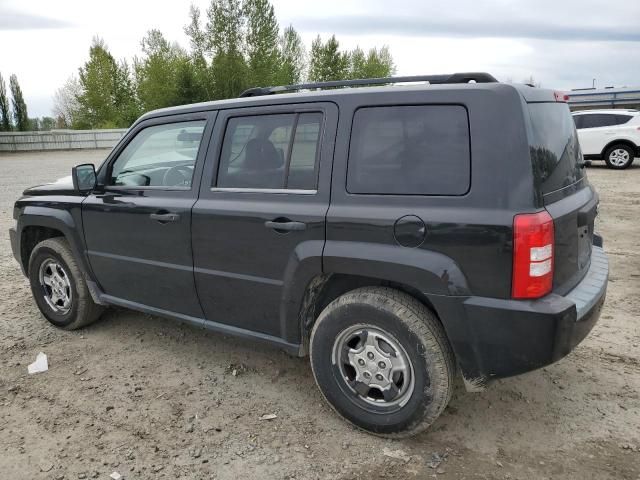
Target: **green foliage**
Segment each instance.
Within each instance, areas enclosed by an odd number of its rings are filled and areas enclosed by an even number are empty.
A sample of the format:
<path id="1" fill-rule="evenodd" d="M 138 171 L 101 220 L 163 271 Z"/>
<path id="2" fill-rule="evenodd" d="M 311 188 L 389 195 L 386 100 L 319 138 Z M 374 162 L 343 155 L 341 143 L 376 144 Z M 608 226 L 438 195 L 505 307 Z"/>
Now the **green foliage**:
<path id="1" fill-rule="evenodd" d="M 170 45 L 159 30 L 150 30 L 141 43 L 143 52 L 145 56 L 142 60 L 133 62 L 137 84 L 137 90 L 138 98 L 144 111 L 152 110 L 169 106 L 177 105 L 177 74 L 178 64 L 186 54 L 174 45 Z"/>
<path id="2" fill-rule="evenodd" d="M 243 54 L 244 38 L 243 32 L 245 20 L 239 0 L 212 0 L 210 7 L 207 12 L 208 20 L 206 27 L 206 32 L 209 44 L 208 49 L 213 57 L 211 65 L 211 78 L 213 82 L 214 98 L 221 99 L 234 97 L 240 94 L 247 86 L 248 67 Z"/>
<path id="3" fill-rule="evenodd" d="M 350 54 L 350 64 L 349 79 L 375 78 L 387 77 L 394 74 L 395 69 L 392 57 L 389 51 L 388 47 L 384 46 L 379 50 L 375 48 L 370 49 L 366 55 L 358 46 Z"/>
<path id="4" fill-rule="evenodd" d="M 300 83 L 303 79 L 306 57 L 306 53 L 304 45 L 301 38 L 291 24 L 284 31 L 280 41 L 280 52 L 281 64 L 277 83 L 285 85 Z"/>
<path id="5" fill-rule="evenodd" d="M 143 56 L 134 59 L 132 70 L 125 61 L 116 62 L 101 39 L 95 39 L 90 49 L 88 61 L 79 70 L 79 80 L 70 79 L 56 94 L 54 111 L 57 126 L 79 128 L 128 127 L 141 112 L 170 106 L 235 97 L 248 87 L 301 83 L 305 80 L 319 81 L 388 76 L 394 72 L 393 61 L 387 46 L 365 52 L 358 48 L 351 52 L 341 51 L 335 35 L 324 42 L 318 37 L 312 42 L 307 71 L 307 52 L 300 36 L 291 25 L 281 32 L 271 0 L 211 0 L 203 22 L 200 9 L 192 5 L 189 11 L 189 22 L 183 29 L 189 40 L 188 51 L 168 41 L 159 30 L 150 30 L 141 42 Z"/>
<path id="6" fill-rule="evenodd" d="M 12 107 L 14 123 L 18 131 L 28 131 L 30 127 L 30 122 L 28 116 L 27 107 L 23 97 L 22 91 L 18 82 L 17 76 L 14 74 L 10 76 L 10 89 L 12 97 Z"/>
<path id="7" fill-rule="evenodd" d="M 333 34 L 330 39 L 324 44 L 319 36 L 312 42 L 309 66 L 309 80 L 313 82 L 317 82 L 346 79 L 349 75 L 349 69 L 350 63 L 349 58 L 349 54 L 339 50 L 339 43 Z"/>
<path id="8" fill-rule="evenodd" d="M 7 95 L 6 89 L 6 85 L 4 79 L 0 73 L 0 131 L 9 131 L 12 129 L 9 102 Z"/>
<path id="9" fill-rule="evenodd" d="M 79 78 L 82 92 L 77 97 L 79 108 L 78 116 L 74 128 L 111 128 L 128 127 L 136 119 L 140 112 L 135 95 L 135 91 L 128 64 L 124 61 L 119 63 L 114 59 L 101 39 L 95 38 L 90 49 L 89 60 L 79 70 Z"/>
<path id="10" fill-rule="evenodd" d="M 47 131 L 54 129 L 56 125 L 56 122 L 54 118 L 48 116 L 44 116 L 39 119 L 39 126 L 40 130 Z"/>
<path id="11" fill-rule="evenodd" d="M 246 46 L 248 70 L 248 86 L 252 87 L 273 85 L 277 84 L 281 66 L 281 58 L 279 46 L 279 27 L 273 7 L 268 0 L 245 0 L 243 7 L 243 12 L 246 19 L 247 28 L 246 33 Z"/>

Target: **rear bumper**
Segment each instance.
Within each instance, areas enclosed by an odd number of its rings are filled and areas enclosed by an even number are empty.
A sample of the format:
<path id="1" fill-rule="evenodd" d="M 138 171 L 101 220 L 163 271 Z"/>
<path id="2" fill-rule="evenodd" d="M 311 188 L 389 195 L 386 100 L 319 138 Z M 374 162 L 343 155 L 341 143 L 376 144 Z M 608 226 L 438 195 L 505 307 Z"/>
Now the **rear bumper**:
<path id="1" fill-rule="evenodd" d="M 608 275 L 608 261 L 603 249 L 594 244 L 589 271 L 580 283 L 565 296 L 550 294 L 540 299 L 529 301 L 472 297 L 459 300 L 460 304 L 453 307 L 445 307 L 449 315 L 457 312 L 458 317 L 451 321 L 447 315 L 443 320 L 469 390 L 479 389 L 492 379 L 508 377 L 543 367 L 560 359 L 573 350 L 587 335 L 597 322 L 606 294 Z"/>

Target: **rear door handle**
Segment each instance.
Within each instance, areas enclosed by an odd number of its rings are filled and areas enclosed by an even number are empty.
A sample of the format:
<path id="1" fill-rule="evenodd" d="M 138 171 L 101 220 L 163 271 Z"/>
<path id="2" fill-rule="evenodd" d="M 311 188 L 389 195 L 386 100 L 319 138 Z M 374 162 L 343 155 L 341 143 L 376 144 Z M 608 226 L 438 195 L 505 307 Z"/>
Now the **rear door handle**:
<path id="1" fill-rule="evenodd" d="M 152 213 L 151 215 L 150 213 L 150 218 L 159 222 L 160 223 L 176 222 L 180 219 L 180 215 L 176 213 Z"/>
<path id="2" fill-rule="evenodd" d="M 278 232 L 298 231 L 302 231 L 306 229 L 306 224 L 302 222 L 293 221 L 285 220 L 280 221 L 265 221 L 265 227 L 270 228 Z"/>

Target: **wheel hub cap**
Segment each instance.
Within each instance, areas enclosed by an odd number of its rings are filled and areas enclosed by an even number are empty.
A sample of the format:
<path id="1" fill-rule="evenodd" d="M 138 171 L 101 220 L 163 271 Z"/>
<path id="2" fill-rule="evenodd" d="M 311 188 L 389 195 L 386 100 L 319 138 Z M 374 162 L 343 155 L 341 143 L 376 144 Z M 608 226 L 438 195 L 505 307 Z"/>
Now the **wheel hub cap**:
<path id="1" fill-rule="evenodd" d="M 630 157 L 628 152 L 623 149 L 614 149 L 609 156 L 609 159 L 612 164 L 616 166 L 624 166 L 628 162 Z"/>
<path id="2" fill-rule="evenodd" d="M 39 282 L 43 290 L 43 295 L 45 300 L 49 307 L 57 313 L 67 313 L 71 307 L 72 293 L 70 277 L 58 262 L 54 259 L 47 259 L 41 265 L 39 271 Z"/>
<path id="3" fill-rule="evenodd" d="M 379 328 L 367 325 L 356 325 L 346 329 L 338 335 L 334 344 L 332 357 L 334 365 L 338 367 L 341 379 L 352 393 L 365 402 L 380 407 L 403 405 L 407 402 L 413 392 L 414 382 L 414 376 L 413 367 L 405 350 L 393 336 Z"/>

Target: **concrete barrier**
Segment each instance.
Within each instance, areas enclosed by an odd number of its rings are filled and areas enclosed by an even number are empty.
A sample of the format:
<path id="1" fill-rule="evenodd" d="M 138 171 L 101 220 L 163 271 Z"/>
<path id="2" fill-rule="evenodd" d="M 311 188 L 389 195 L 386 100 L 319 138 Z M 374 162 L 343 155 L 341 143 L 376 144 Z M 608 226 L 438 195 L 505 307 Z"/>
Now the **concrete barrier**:
<path id="1" fill-rule="evenodd" d="M 103 130 L 62 130 L 19 132 L 0 132 L 0 152 L 37 151 L 79 149 L 90 149 L 113 148 L 122 137 L 128 129 L 105 129 Z"/>

